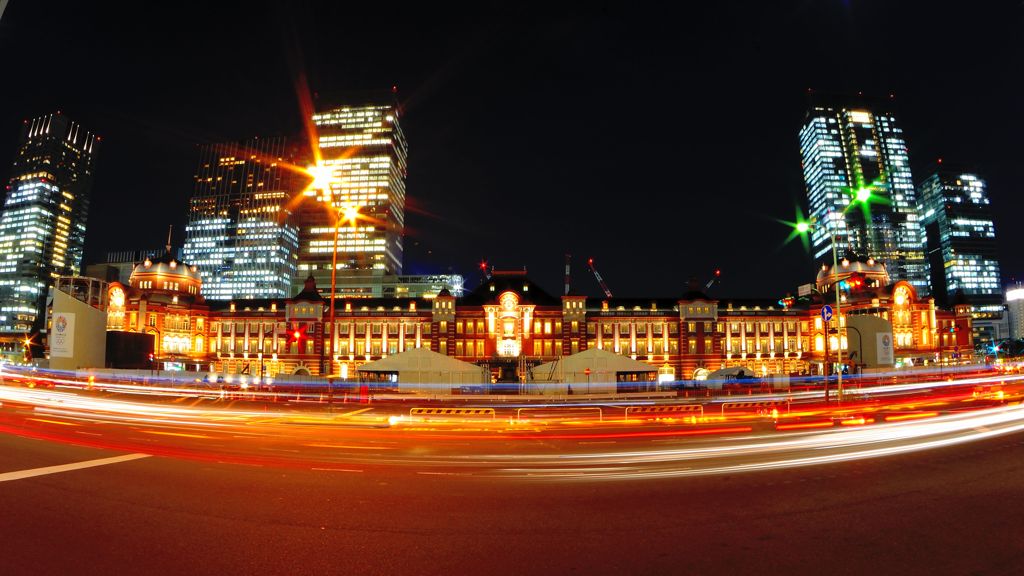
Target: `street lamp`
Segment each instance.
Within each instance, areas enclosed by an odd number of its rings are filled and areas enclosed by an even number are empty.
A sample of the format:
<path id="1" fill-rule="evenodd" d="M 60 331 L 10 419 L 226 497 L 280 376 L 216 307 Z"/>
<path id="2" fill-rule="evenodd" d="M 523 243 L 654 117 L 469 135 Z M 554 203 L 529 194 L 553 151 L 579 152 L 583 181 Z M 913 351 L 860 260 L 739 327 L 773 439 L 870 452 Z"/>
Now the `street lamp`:
<path id="1" fill-rule="evenodd" d="M 335 167 L 319 163 L 308 166 L 305 172 L 312 180 L 305 190 L 318 190 L 322 191 L 335 219 L 332 258 L 329 318 L 330 332 L 327 336 L 329 351 L 327 359 L 330 367 L 328 371 L 329 397 L 333 395 L 330 376 L 333 372 L 334 366 L 334 336 L 336 316 L 335 306 L 337 261 L 339 231 L 342 223 L 351 222 L 354 227 L 360 217 L 359 206 L 354 204 L 347 204 L 340 206 L 335 206 L 332 185 Z M 325 367 L 321 362 L 321 373 Z"/>
<path id="2" fill-rule="evenodd" d="M 337 262 L 338 242 L 339 230 L 342 223 L 347 221 L 352 223 L 354 227 L 359 217 L 359 210 L 358 206 L 352 205 L 346 205 L 339 208 L 336 214 L 334 234 L 334 242 L 332 254 L 331 284 L 330 307 L 330 332 L 329 336 L 330 348 L 328 359 L 330 363 L 330 372 L 328 376 L 329 390 L 330 388 L 332 397 L 331 375 L 333 371 L 335 359 L 334 354 L 335 312 L 336 280 Z"/>
<path id="3" fill-rule="evenodd" d="M 833 258 L 832 276 L 834 280 L 836 299 L 837 344 L 837 364 L 842 365 L 842 327 L 841 300 L 839 284 L 837 278 L 838 260 L 835 239 L 830 226 L 822 226 L 829 235 Z M 829 402 L 828 373 L 828 349 L 829 331 L 828 322 L 824 322 L 825 358 L 824 380 L 825 384 L 825 403 Z M 815 216 L 808 221 L 800 220 L 793 226 L 799 235 L 805 235 L 818 224 Z M 837 395 L 840 402 L 843 394 L 842 371 L 840 367 L 837 371 Z M 857 196 L 858 200 L 862 197 L 859 190 Z"/>

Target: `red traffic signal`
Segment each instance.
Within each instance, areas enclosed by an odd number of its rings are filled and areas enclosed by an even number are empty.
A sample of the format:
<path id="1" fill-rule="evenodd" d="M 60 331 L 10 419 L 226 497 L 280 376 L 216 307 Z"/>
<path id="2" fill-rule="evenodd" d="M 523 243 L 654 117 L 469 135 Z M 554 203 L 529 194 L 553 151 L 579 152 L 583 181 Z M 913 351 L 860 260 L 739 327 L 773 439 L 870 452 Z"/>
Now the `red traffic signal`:
<path id="1" fill-rule="evenodd" d="M 301 342 L 303 338 L 307 337 L 304 328 L 296 328 L 291 331 L 287 333 L 287 339 L 289 343 Z"/>

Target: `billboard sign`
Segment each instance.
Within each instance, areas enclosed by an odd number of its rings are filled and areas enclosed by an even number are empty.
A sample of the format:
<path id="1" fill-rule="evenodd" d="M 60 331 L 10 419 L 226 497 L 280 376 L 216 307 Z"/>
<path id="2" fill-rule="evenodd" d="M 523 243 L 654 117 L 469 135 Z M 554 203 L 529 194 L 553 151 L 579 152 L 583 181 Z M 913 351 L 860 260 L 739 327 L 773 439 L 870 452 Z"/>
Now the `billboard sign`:
<path id="1" fill-rule="evenodd" d="M 893 339 L 892 334 L 888 332 L 876 334 L 877 344 L 877 365 L 894 365 Z"/>
<path id="2" fill-rule="evenodd" d="M 59 312 L 54 315 L 52 322 L 52 330 L 50 348 L 50 356 L 60 358 L 73 358 L 74 350 L 75 313 Z"/>

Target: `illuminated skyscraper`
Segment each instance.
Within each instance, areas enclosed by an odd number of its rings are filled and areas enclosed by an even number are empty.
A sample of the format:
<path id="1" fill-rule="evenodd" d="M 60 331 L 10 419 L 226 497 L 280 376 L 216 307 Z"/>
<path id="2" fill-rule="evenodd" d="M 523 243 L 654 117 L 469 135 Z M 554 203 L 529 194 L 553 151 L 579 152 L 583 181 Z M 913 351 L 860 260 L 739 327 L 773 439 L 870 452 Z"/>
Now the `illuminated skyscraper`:
<path id="1" fill-rule="evenodd" d="M 199 269 L 202 279 L 202 295 L 209 300 L 223 300 L 282 297 L 290 296 L 290 286 L 296 267 L 297 231 L 288 205 L 300 183 L 296 180 L 293 171 L 285 168 L 286 144 L 283 137 L 256 138 L 240 143 L 210 145 L 203 148 L 195 180 L 195 190 L 191 201 L 184 248 L 184 259 Z"/>
<path id="2" fill-rule="evenodd" d="M 21 139 L 14 162 L 0 224 L 0 332 L 21 334 L 41 330 L 45 317 L 46 295 L 54 277 L 80 273 L 95 159 L 100 139 L 59 112 L 25 121 Z"/>
<path id="3" fill-rule="evenodd" d="M 919 185 L 920 209 L 926 241 L 933 295 L 941 305 L 951 305 L 957 292 L 962 291 L 964 296 L 977 312 L 1002 312 L 1002 288 L 992 213 L 987 194 L 985 181 L 973 174 L 955 170 L 940 169 Z"/>
<path id="4" fill-rule="evenodd" d="M 313 168 L 317 176 L 300 205 L 300 249 L 296 281 L 300 282 L 312 273 L 319 288 L 329 289 L 336 219 L 346 210 L 358 209 L 358 219 L 339 223 L 337 243 L 337 269 L 341 271 L 362 270 L 382 270 L 386 274 L 401 274 L 402 264 L 407 143 L 399 123 L 400 108 L 393 103 L 357 106 L 343 106 L 314 114 L 312 118 L 318 134 L 318 144 L 321 157 Z"/>
<path id="5" fill-rule="evenodd" d="M 906 279 L 923 291 L 928 289 L 927 271 L 918 218 L 916 195 L 910 168 L 907 147 L 903 134 L 892 114 L 878 105 L 874 111 L 862 107 L 820 103 L 813 105 L 800 132 L 802 163 L 811 216 L 820 224 L 812 229 L 814 259 L 830 259 L 832 237 L 840 257 L 849 252 L 883 261 L 893 280 Z"/>

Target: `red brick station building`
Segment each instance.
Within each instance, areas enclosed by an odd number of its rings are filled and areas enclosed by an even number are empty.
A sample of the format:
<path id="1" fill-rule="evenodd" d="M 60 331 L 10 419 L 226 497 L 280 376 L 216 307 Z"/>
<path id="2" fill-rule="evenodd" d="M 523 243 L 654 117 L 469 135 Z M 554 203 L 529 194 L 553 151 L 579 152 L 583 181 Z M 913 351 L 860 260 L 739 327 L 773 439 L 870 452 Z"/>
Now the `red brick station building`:
<path id="1" fill-rule="evenodd" d="M 527 378 L 530 368 L 595 347 L 650 364 L 664 380 L 698 379 L 720 368 L 740 366 L 752 369 L 756 375 L 820 374 L 826 365 L 826 349 L 832 370 L 841 343 L 843 363 L 856 372 L 866 343 L 848 342 L 847 317 L 871 315 L 889 322 L 896 365 L 964 362 L 972 352 L 970 315 L 966 305 L 951 311 L 937 309 L 932 298 L 922 298 L 908 282 L 890 283 L 884 267 L 876 262 L 842 262 L 837 273 L 823 266 L 808 297 L 764 301 L 713 298 L 694 290 L 673 298 L 595 298 L 577 295 L 552 296 L 530 280 L 524 271 L 496 272 L 473 292 L 456 299 L 443 290 L 436 298 L 337 298 L 334 325 L 330 325 L 330 303 L 308 279 L 304 290 L 292 298 L 206 302 L 200 293 L 201 280 L 194 267 L 166 258 L 137 265 L 127 286 L 114 282 L 109 287 L 108 330 L 150 333 L 154 336 L 156 363 L 176 363 L 190 370 L 284 378 L 290 375 L 332 375 L 354 379 L 359 365 L 420 347 L 488 368 L 494 382 L 515 382 Z M 820 312 L 824 300 L 835 308 L 835 282 L 843 283 L 841 310 L 825 328 Z"/>

